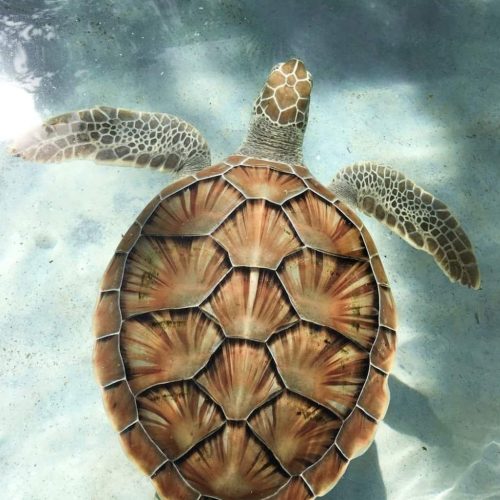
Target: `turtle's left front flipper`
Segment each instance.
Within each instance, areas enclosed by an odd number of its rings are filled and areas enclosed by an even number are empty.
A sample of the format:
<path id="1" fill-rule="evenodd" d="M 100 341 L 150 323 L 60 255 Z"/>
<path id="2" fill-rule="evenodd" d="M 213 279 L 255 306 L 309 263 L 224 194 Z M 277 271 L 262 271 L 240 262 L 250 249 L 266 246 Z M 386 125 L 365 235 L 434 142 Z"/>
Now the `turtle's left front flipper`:
<path id="1" fill-rule="evenodd" d="M 386 166 L 369 163 L 361 163 L 346 167 L 339 172 L 330 185 L 330 189 L 343 201 L 371 216 L 383 223 L 416 248 L 426 251 L 433 256 L 436 262 L 450 280 L 477 289 L 480 285 L 480 274 L 471 243 L 457 220 L 450 212 L 445 204 L 418 186 L 399 172 Z"/>
<path id="2" fill-rule="evenodd" d="M 41 125 L 18 138 L 11 147 L 11 154 L 36 162 L 53 163 L 74 159 L 87 159 L 102 163 L 140 167 L 148 166 L 161 170 L 185 174 L 210 165 L 210 152 L 206 140 L 193 126 L 178 117 L 162 113 L 139 112 L 116 108 L 101 106 L 95 108 L 71 112 L 51 118 Z"/>

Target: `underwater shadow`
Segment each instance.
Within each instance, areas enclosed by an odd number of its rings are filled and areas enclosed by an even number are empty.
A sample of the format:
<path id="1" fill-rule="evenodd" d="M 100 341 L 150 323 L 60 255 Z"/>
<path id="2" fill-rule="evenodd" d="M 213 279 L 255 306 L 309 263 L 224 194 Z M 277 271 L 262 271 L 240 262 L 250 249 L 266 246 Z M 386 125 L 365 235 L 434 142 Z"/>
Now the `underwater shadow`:
<path id="1" fill-rule="evenodd" d="M 331 492 L 324 497 L 328 500 L 354 498 L 357 500 L 386 500 L 387 496 L 386 490 L 381 473 L 376 443 L 374 442 L 364 455 L 351 461 L 345 474 Z"/>
<path id="2" fill-rule="evenodd" d="M 386 416 L 383 421 L 397 432 L 418 438 L 421 442 L 429 445 L 443 447 L 443 448 L 450 447 L 452 443 L 452 433 L 443 424 L 435 414 L 431 406 L 427 397 L 423 395 L 414 388 L 407 385 L 395 376 L 390 376 L 389 383 L 391 398 L 391 402 Z"/>

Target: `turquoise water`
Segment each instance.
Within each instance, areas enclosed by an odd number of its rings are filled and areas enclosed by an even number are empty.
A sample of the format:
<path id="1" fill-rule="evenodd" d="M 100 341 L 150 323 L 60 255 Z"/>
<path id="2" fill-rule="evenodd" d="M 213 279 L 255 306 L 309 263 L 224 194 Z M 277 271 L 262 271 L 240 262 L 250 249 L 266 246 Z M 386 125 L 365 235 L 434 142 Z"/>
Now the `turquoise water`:
<path id="1" fill-rule="evenodd" d="M 209 141 L 214 162 L 237 149 L 244 135 L 252 103 L 273 64 L 293 56 L 303 59 L 315 80 L 304 154 L 305 164 L 326 184 L 340 167 L 361 160 L 377 160 L 398 169 L 449 204 L 473 241 L 483 277 L 482 290 L 474 291 L 450 284 L 428 256 L 413 249 L 387 229 L 364 217 L 383 256 L 399 311 L 399 351 L 391 382 L 392 403 L 374 444 L 364 456 L 352 462 L 344 478 L 327 498 L 380 499 L 500 499 L 500 279 L 497 262 L 500 234 L 498 227 L 500 170 L 500 3 L 489 1 L 287 1 L 110 1 L 0 1 L 0 332 L 0 408 L 0 499 L 153 499 L 153 487 L 125 457 L 105 415 L 91 368 L 91 318 L 100 277 L 119 239 L 145 204 L 171 179 L 160 172 L 99 166 L 84 161 L 60 165 L 40 165 L 9 157 L 4 149 L 11 138 L 39 118 L 100 104 L 176 114 L 196 125 Z"/>

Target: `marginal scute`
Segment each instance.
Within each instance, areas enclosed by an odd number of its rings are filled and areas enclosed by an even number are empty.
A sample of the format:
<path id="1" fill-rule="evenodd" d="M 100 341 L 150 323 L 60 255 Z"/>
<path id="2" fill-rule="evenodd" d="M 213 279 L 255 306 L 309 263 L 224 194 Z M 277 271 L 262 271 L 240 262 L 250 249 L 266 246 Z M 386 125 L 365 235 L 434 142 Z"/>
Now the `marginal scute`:
<path id="1" fill-rule="evenodd" d="M 348 466 L 348 462 L 336 446 L 332 446 L 325 455 L 324 457 L 311 467 L 304 473 L 304 477 L 312 488 L 316 496 L 322 496 L 329 492 L 338 482 L 340 480 Z"/>
<path id="2" fill-rule="evenodd" d="M 249 424 L 253 431 L 262 439 L 284 467 L 290 474 L 295 475 L 302 473 L 306 468 L 315 462 L 323 455 L 333 442 L 342 421 L 338 418 L 312 402 L 286 391 L 269 404 L 259 409 L 249 420 Z"/>
<path id="3" fill-rule="evenodd" d="M 162 236 L 193 236 L 209 234 L 243 199 L 242 195 L 221 177 L 198 182 L 167 198 L 160 203 L 143 228 L 143 234 Z"/>
<path id="4" fill-rule="evenodd" d="M 311 500 L 315 498 L 314 494 L 310 490 L 301 477 L 293 477 L 286 485 L 279 490 L 279 492 L 269 498 L 268 500 Z"/>
<path id="5" fill-rule="evenodd" d="M 304 181 L 311 191 L 315 192 L 318 195 L 324 198 L 330 202 L 336 201 L 336 198 L 332 192 L 315 179 L 311 177 L 304 180 Z"/>
<path id="6" fill-rule="evenodd" d="M 103 386 L 124 378 L 125 377 L 125 373 L 119 349 L 119 335 L 113 335 L 98 339 L 97 338 L 94 348 L 93 360 L 96 376 L 101 386 Z"/>
<path id="7" fill-rule="evenodd" d="M 381 259 L 379 255 L 376 255 L 371 257 L 371 263 L 373 272 L 378 283 L 384 285 L 388 285 L 388 279 L 383 266 Z"/>
<path id="8" fill-rule="evenodd" d="M 156 447 L 147 435 L 140 423 L 136 423 L 120 433 L 121 444 L 126 453 L 146 475 L 151 475 L 166 459 L 165 455 Z"/>
<path id="9" fill-rule="evenodd" d="M 285 173 L 293 173 L 292 168 L 288 164 L 284 163 L 267 160 L 262 160 L 255 158 L 247 158 L 239 156 L 239 161 L 235 164 L 242 166 L 255 167 L 270 168 L 277 171 Z"/>
<path id="10" fill-rule="evenodd" d="M 308 169 L 305 166 L 301 165 L 294 165 L 293 168 L 294 173 L 300 177 L 304 178 L 304 179 L 313 177 L 312 176 L 312 175 Z"/>
<path id="11" fill-rule="evenodd" d="M 333 203 L 339 208 L 339 209 L 357 228 L 361 230 L 363 227 L 363 223 L 361 220 L 350 207 L 346 204 L 338 200 Z"/>
<path id="12" fill-rule="evenodd" d="M 126 381 L 120 381 L 103 389 L 103 398 L 104 406 L 108 413 L 113 426 L 116 431 L 120 432 L 132 423 L 138 418 L 135 399 L 132 394 Z"/>
<path id="13" fill-rule="evenodd" d="M 137 216 L 136 222 L 142 226 L 145 224 L 151 215 L 156 209 L 161 200 L 161 196 L 157 195 L 150 201 L 142 211 L 138 217 Z"/>
<path id="14" fill-rule="evenodd" d="M 288 388 L 323 405 L 342 417 L 346 417 L 355 405 L 368 371 L 368 354 L 340 335 L 335 333 L 324 327 L 320 327 L 307 323 L 301 323 L 277 335 L 271 340 L 269 345 L 279 372 Z"/>
<path id="15" fill-rule="evenodd" d="M 166 187 L 160 192 L 160 198 L 163 199 L 183 189 L 196 182 L 198 180 L 192 176 L 188 176 L 180 179 L 170 184 Z"/>
<path id="16" fill-rule="evenodd" d="M 134 223 L 124 235 L 116 250 L 118 252 L 128 253 L 132 248 L 135 244 L 140 235 L 141 231 L 141 227 L 138 223 Z"/>
<path id="17" fill-rule="evenodd" d="M 196 379 L 212 398 L 216 402 L 222 407 L 226 416 L 231 419 L 246 419 L 255 408 L 264 403 L 283 389 L 273 370 L 270 357 L 265 346 L 245 341 L 238 341 L 234 340 L 225 342 L 220 350 L 214 355 L 213 360 L 204 372 Z"/>
<path id="18" fill-rule="evenodd" d="M 291 307 L 285 294 L 275 275 L 268 271 L 256 269 L 241 269 L 237 268 L 221 283 L 217 289 L 201 307 L 221 324 L 227 336 L 263 341 L 267 340 L 275 331 L 282 329 L 296 322 L 298 318 Z"/>
<path id="19" fill-rule="evenodd" d="M 166 308 L 180 308 L 198 305 L 225 275 L 230 267 L 225 252 L 210 237 L 174 239 L 159 237 L 148 237 L 142 236 L 129 256 L 123 280 L 121 301 L 124 318 L 130 316 Z"/>
<path id="20" fill-rule="evenodd" d="M 95 337 L 97 338 L 116 333 L 120 330 L 121 323 L 122 319 L 121 315 L 119 299 L 119 292 L 115 291 L 111 291 L 101 293 L 94 312 L 93 321 L 93 332 Z"/>
<path id="21" fill-rule="evenodd" d="M 195 174 L 196 178 L 202 180 L 200 179 L 205 179 L 218 176 L 223 174 L 232 168 L 231 166 L 225 163 L 218 163 L 220 164 L 213 165 L 205 168 Z"/>
<path id="22" fill-rule="evenodd" d="M 302 195 L 291 200 L 284 205 L 284 209 L 304 243 L 312 248 L 330 253 L 359 258 L 367 258 L 367 252 L 359 230 L 333 205 L 326 202 L 310 192 Z"/>
<path id="23" fill-rule="evenodd" d="M 386 373 L 390 373 L 394 362 L 396 351 L 396 332 L 380 325 L 376 340 L 371 351 L 371 363 L 378 368 Z"/>
<path id="24" fill-rule="evenodd" d="M 378 313 L 377 309 L 378 301 L 376 284 L 368 262 L 350 260 L 320 253 L 307 249 L 295 253 L 285 259 L 278 270 L 278 274 L 298 313 L 304 319 L 333 328 L 350 339 L 367 349 L 371 348 L 377 331 Z"/>
<path id="25" fill-rule="evenodd" d="M 137 403 L 139 414 L 139 419 L 149 436 L 168 458 L 175 459 L 186 452 L 194 445 L 223 425 L 224 421 L 222 413 L 196 386 L 193 382 L 181 382 L 173 384 L 156 387 L 141 394 L 137 399 Z"/>
<path id="26" fill-rule="evenodd" d="M 244 163 L 248 158 L 249 157 L 238 155 L 231 155 L 224 160 L 224 163 L 232 167 L 242 165 L 246 164 Z"/>
<path id="27" fill-rule="evenodd" d="M 366 227 L 363 227 L 361 231 L 365 245 L 366 245 L 368 252 L 370 256 L 377 254 L 377 249 L 372 237 Z"/>
<path id="28" fill-rule="evenodd" d="M 395 304 L 392 294 L 389 288 L 384 286 L 379 286 L 380 306 L 380 323 L 385 326 L 393 330 L 395 330 L 397 326 L 397 320 Z"/>
<path id="29" fill-rule="evenodd" d="M 279 465 L 250 432 L 244 423 L 236 423 L 228 422 L 221 431 L 210 437 L 190 453 L 177 464 L 182 474 L 193 487 L 204 495 L 212 497 L 246 500 L 261 499 L 273 494 L 276 490 L 286 483 L 288 477 L 281 469 Z"/>
<path id="30" fill-rule="evenodd" d="M 113 257 L 108 266 L 102 278 L 100 287 L 101 291 L 117 290 L 120 288 L 124 270 L 126 259 L 126 254 L 120 253 L 116 253 Z"/>
<path id="31" fill-rule="evenodd" d="M 279 172 L 270 168 L 260 167 L 237 167 L 224 176 L 249 198 L 263 198 L 275 203 L 280 204 L 286 200 L 298 194 L 306 189 L 303 181 L 295 176 Z"/>
<path id="32" fill-rule="evenodd" d="M 345 455 L 350 459 L 356 458 L 364 453 L 369 447 L 373 441 L 377 425 L 376 421 L 371 418 L 359 408 L 355 408 L 346 420 L 339 433 L 336 440 L 336 444 Z"/>
<path id="33" fill-rule="evenodd" d="M 161 500 L 195 500 L 199 499 L 199 494 L 189 486 L 179 473 L 175 466 L 170 462 L 168 462 L 159 468 L 151 478 L 157 492 Z"/>
<path id="34" fill-rule="evenodd" d="M 368 376 L 357 404 L 370 415 L 379 421 L 384 418 L 389 402 L 390 397 L 388 383 L 388 376 L 371 365 Z"/>
<path id="35" fill-rule="evenodd" d="M 235 211 L 212 236 L 228 251 L 232 263 L 236 266 L 263 267 L 273 269 L 277 267 L 283 257 L 301 247 L 301 243 L 295 235 L 293 229 L 281 209 L 261 200 L 249 200 Z"/>
<path id="36" fill-rule="evenodd" d="M 205 365 L 222 340 L 223 335 L 219 327 L 199 310 L 195 309 L 184 310 L 160 311 L 141 316 L 124 322 L 121 334 L 121 348 L 130 386 L 133 392 L 137 393 L 155 384 L 169 382 L 191 377 Z"/>

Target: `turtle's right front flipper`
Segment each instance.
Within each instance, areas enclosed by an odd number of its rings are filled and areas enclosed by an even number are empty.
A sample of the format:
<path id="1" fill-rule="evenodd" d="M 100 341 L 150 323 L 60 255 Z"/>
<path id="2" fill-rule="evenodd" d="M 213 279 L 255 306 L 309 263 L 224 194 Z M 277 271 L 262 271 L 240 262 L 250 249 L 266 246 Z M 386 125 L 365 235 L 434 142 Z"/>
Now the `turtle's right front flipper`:
<path id="1" fill-rule="evenodd" d="M 445 204 L 399 172 L 386 166 L 368 162 L 347 166 L 340 171 L 330 184 L 330 188 L 340 199 L 382 222 L 414 247 L 423 250 L 432 255 L 438 265 L 450 280 L 476 289 L 480 287 L 480 273 L 471 243 L 458 221 L 450 212 Z"/>
<path id="2" fill-rule="evenodd" d="M 186 173 L 199 170 L 210 164 L 210 152 L 206 140 L 193 126 L 177 117 L 162 113 L 139 112 L 103 106 L 69 113 L 54 117 L 17 139 L 11 147 L 11 154 L 36 162 L 53 163 L 74 159 L 88 159 L 103 163 L 144 167 L 148 166 L 161 170 Z"/>

